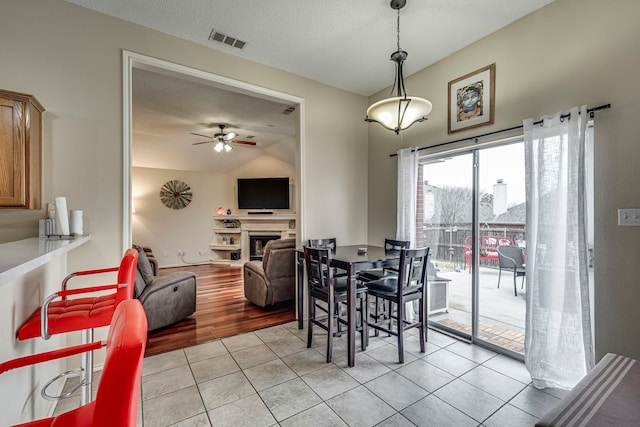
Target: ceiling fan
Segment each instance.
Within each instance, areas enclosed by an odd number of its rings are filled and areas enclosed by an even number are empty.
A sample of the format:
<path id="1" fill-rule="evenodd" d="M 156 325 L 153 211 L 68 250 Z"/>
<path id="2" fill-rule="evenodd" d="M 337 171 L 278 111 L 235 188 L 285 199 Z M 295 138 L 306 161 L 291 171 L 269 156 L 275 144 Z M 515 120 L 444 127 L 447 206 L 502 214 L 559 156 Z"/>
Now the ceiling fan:
<path id="1" fill-rule="evenodd" d="M 253 146 L 258 144 L 254 141 L 235 140 L 237 134 L 233 132 L 225 133 L 224 130 L 227 125 L 221 124 L 219 125 L 220 131 L 216 133 L 211 137 L 210 136 L 192 132 L 191 134 L 194 135 L 210 138 L 210 140 L 193 143 L 192 145 L 198 145 L 208 143 L 215 143 L 214 150 L 218 152 L 222 152 L 223 151 L 227 152 L 231 151 L 233 147 L 228 143 L 231 142 L 237 144 L 241 144 Z"/>

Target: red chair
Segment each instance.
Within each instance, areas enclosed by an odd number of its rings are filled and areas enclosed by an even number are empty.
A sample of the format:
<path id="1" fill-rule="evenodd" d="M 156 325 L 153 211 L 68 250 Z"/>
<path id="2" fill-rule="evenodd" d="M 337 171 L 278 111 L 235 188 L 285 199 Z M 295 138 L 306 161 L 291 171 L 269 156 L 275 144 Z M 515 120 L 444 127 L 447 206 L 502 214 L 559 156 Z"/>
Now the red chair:
<path id="1" fill-rule="evenodd" d="M 16 427 L 25 426 L 55 426 L 76 427 L 80 426 L 109 427 L 117 426 L 121 427 L 136 426 L 138 402 L 140 390 L 141 372 L 147 337 L 147 322 L 145 313 L 139 301 L 135 299 L 130 299 L 117 306 L 111 320 L 106 343 L 98 341 L 43 353 L 18 358 L 0 364 L 0 374 L 13 369 L 83 353 L 89 353 L 106 345 L 106 358 L 97 389 L 95 401 L 54 417 L 42 419 L 21 424 Z"/>
<path id="2" fill-rule="evenodd" d="M 109 325 L 115 310 L 119 303 L 133 298 L 135 276 L 138 258 L 138 251 L 134 249 L 128 249 L 125 253 L 119 267 L 76 272 L 69 275 L 63 281 L 62 290 L 47 297 L 43 305 L 34 312 L 19 329 L 17 334 L 18 340 L 24 340 L 40 337 L 44 339 L 50 339 L 51 335 L 84 330 L 82 343 L 89 343 L 93 341 L 93 329 Z M 67 284 L 71 278 L 105 273 L 117 271 L 117 283 L 113 284 L 87 287 L 67 290 Z M 91 400 L 91 386 L 93 366 L 92 352 L 87 352 L 83 355 L 80 369 L 81 379 L 78 388 L 83 387 L 81 401 L 83 405 Z M 68 373 L 64 373 L 55 378 L 44 387 L 41 393 L 43 397 L 53 401 L 61 396 L 51 396 L 46 393 L 46 389 L 50 384 Z M 93 297 L 88 296 L 73 298 L 66 298 L 70 296 L 80 296 L 85 294 L 106 291 L 110 290 L 114 292 Z"/>

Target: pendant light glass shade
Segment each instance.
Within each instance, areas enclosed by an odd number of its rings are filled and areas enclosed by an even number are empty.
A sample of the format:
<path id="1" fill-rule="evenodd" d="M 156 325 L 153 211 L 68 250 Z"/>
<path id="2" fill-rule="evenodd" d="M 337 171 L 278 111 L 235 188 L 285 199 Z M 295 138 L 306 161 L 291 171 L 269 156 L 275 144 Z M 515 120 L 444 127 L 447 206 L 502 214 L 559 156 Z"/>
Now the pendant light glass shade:
<path id="1" fill-rule="evenodd" d="M 432 103 L 425 99 L 406 95 L 403 97 L 392 97 L 384 99 L 373 104 L 367 109 L 367 116 L 366 121 L 379 123 L 384 127 L 397 133 L 408 128 L 415 123 L 427 120 L 426 116 L 432 111 Z"/>

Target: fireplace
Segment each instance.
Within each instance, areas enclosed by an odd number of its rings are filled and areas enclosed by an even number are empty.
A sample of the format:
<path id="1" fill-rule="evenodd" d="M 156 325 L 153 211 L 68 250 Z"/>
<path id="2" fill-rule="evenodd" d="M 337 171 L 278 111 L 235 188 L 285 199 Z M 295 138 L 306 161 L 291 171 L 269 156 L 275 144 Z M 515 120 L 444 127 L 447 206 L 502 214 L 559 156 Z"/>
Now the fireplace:
<path id="1" fill-rule="evenodd" d="M 264 249 L 268 241 L 273 240 L 279 239 L 282 237 L 279 235 L 257 235 L 255 236 L 249 236 L 250 250 L 250 260 L 262 260 Z"/>

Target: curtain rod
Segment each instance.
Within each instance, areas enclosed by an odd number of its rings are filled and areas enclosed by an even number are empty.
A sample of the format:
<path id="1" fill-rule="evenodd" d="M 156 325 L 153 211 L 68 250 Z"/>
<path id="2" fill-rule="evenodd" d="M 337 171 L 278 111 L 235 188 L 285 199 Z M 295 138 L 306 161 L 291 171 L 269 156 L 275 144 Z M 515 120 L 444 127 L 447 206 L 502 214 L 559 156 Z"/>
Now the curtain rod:
<path id="1" fill-rule="evenodd" d="M 497 134 L 511 131 L 523 128 L 523 124 L 518 126 L 515 126 L 474 136 L 446 142 L 424 147 L 419 147 L 416 151 L 421 151 L 426 149 L 430 149 L 448 145 L 465 141 L 477 139 Z M 587 110 L 591 118 L 593 118 L 594 112 L 597 111 L 611 108 L 611 104 L 604 104 Z M 564 118 L 570 117 L 570 113 L 561 115 L 561 119 Z M 534 125 L 541 124 L 544 120 L 540 120 L 535 122 L 534 121 Z M 389 155 L 392 157 L 396 157 L 398 153 L 394 153 Z"/>

